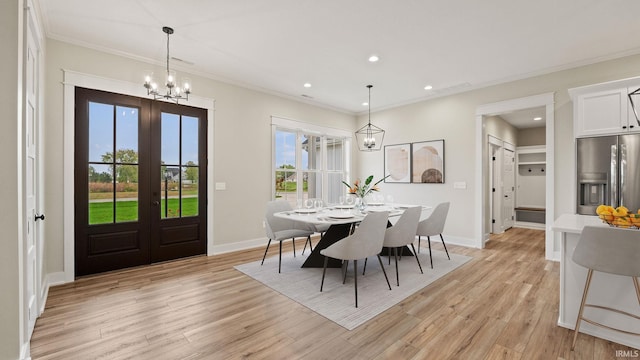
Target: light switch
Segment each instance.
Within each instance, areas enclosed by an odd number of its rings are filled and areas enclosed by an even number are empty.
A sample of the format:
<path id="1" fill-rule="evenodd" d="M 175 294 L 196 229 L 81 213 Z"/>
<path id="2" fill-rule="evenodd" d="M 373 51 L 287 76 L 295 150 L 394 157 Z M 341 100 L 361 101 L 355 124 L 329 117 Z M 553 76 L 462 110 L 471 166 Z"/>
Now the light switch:
<path id="1" fill-rule="evenodd" d="M 215 185 L 215 190 L 226 190 L 226 183 L 224 182 L 216 182 Z"/>

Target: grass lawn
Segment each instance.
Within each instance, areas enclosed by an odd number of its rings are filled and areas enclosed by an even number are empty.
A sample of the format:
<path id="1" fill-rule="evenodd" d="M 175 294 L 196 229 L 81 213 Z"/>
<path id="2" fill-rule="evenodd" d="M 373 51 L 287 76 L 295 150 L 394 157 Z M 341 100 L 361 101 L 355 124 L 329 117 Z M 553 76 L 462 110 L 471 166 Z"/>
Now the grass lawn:
<path id="1" fill-rule="evenodd" d="M 113 223 L 113 202 L 94 202 L 89 204 L 89 224 L 98 224 Z M 138 201 L 116 201 L 116 222 L 138 221 Z M 198 214 L 198 198 L 195 197 L 191 198 L 182 198 L 182 217 L 195 216 Z M 168 199 L 168 217 L 178 217 L 179 211 L 179 199 Z M 165 201 L 161 201 L 161 217 L 165 219 Z"/>

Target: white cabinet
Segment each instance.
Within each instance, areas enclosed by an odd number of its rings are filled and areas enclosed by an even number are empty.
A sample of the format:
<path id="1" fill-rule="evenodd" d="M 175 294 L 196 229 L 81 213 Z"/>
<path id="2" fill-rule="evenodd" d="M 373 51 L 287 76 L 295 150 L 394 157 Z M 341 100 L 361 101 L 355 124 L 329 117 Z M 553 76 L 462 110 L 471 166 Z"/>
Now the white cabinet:
<path id="1" fill-rule="evenodd" d="M 628 117 L 628 113 L 626 88 L 614 90 L 603 91 L 578 96 L 575 108 L 577 116 L 574 124 L 576 136 L 590 136 L 595 135 L 617 133 L 624 130 L 622 126 L 626 126 Z"/>
<path id="2" fill-rule="evenodd" d="M 569 91 L 574 103 L 574 137 L 583 137 L 626 133 L 633 132 L 640 132 L 640 127 L 637 122 L 628 97 L 629 93 L 640 87 L 640 78 L 634 78 L 570 89 Z M 640 113 L 640 102 L 638 108 Z"/>

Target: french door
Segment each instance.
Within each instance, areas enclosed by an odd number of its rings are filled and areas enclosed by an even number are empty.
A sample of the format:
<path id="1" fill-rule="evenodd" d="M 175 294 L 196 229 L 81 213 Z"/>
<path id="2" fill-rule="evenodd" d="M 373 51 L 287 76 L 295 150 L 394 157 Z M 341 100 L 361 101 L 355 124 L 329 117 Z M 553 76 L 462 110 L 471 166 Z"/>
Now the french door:
<path id="1" fill-rule="evenodd" d="M 78 276 L 140 265 L 206 253 L 206 110 L 95 90 L 76 88 L 75 143 L 75 271 Z"/>

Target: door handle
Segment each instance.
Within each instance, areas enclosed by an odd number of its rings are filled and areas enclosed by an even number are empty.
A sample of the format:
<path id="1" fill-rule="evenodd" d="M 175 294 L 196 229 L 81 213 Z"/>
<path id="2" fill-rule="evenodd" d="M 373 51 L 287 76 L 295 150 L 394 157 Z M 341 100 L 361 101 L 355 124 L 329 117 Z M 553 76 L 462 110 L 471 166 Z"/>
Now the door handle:
<path id="1" fill-rule="evenodd" d="M 44 214 L 38 215 L 36 214 L 34 219 L 35 221 L 39 220 L 43 220 L 45 219 L 45 215 Z"/>
<path id="2" fill-rule="evenodd" d="M 155 206 L 157 206 L 161 203 L 160 202 L 156 200 L 155 202 L 154 200 L 152 204 Z"/>

